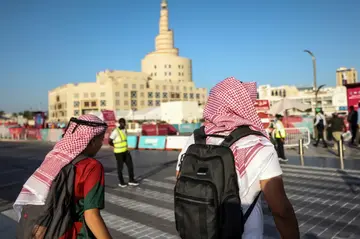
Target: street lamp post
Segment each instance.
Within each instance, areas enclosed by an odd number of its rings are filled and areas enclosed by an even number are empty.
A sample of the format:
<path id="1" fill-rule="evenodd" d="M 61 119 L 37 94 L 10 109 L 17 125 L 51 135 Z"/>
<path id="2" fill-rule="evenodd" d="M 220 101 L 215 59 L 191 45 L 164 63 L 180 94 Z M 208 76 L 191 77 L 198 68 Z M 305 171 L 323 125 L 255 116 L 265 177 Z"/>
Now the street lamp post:
<path id="1" fill-rule="evenodd" d="M 315 93 L 315 109 L 317 105 L 317 86 L 316 69 L 316 59 L 314 55 L 311 51 L 307 50 L 304 50 L 304 52 L 306 52 L 312 57 L 313 67 L 313 89 Z"/>

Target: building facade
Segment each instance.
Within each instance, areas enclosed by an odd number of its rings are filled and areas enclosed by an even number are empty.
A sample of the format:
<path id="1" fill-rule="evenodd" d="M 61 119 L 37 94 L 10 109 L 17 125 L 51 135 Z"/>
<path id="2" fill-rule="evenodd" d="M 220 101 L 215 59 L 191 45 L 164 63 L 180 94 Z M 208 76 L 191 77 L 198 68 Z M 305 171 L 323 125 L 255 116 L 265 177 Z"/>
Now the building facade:
<path id="1" fill-rule="evenodd" d="M 342 85 L 357 83 L 358 75 L 357 71 L 353 68 L 340 67 L 336 72 L 336 85 L 339 86 L 344 86 Z"/>
<path id="2" fill-rule="evenodd" d="M 141 62 L 141 72 L 124 71 L 114 70 L 106 70 L 96 74 L 96 82 L 81 83 L 75 84 L 68 84 L 61 86 L 48 92 L 48 97 L 49 103 L 48 107 L 49 113 L 49 121 L 68 121 L 72 116 L 76 117 L 92 111 L 99 111 L 104 109 L 121 110 L 138 110 L 150 107 L 160 106 L 162 102 L 187 101 L 192 101 L 196 102 L 200 105 L 204 105 L 207 99 L 207 88 L 196 88 L 192 78 L 192 63 L 190 59 L 179 56 L 179 51 L 174 45 L 174 35 L 173 31 L 169 29 L 169 14 L 167 0 L 162 0 L 161 5 L 159 27 L 159 33 L 155 39 L 155 50 L 144 57 Z"/>
<path id="3" fill-rule="evenodd" d="M 294 86 L 288 86 L 286 85 L 277 87 L 273 87 L 269 85 L 260 85 L 258 88 L 258 99 L 270 100 L 270 106 L 271 106 L 285 97 L 291 99 L 298 101 L 301 103 L 309 105 L 309 108 L 313 109 L 317 106 L 322 108 L 325 114 L 330 115 L 334 112 L 345 112 L 347 104 L 346 89 L 344 86 L 330 87 L 325 87 L 320 89 L 317 96 L 317 105 L 315 99 L 315 93 L 311 87 L 298 88 Z M 300 114 L 302 113 L 290 110 L 290 114 Z"/>

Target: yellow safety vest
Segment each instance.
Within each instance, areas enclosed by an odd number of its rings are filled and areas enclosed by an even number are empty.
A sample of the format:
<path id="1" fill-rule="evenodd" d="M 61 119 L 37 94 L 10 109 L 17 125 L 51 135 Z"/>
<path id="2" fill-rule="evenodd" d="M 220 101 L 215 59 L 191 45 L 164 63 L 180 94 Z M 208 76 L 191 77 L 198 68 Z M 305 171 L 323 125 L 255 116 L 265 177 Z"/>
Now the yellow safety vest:
<path id="1" fill-rule="evenodd" d="M 276 122 L 275 131 L 275 138 L 286 138 L 286 133 L 283 125 L 281 121 L 277 121 L 279 122 Z"/>
<path id="2" fill-rule="evenodd" d="M 114 147 L 114 153 L 123 153 L 127 151 L 128 150 L 127 139 L 126 135 L 123 131 L 118 128 L 116 129 L 120 137 L 118 137 L 113 141 Z"/>

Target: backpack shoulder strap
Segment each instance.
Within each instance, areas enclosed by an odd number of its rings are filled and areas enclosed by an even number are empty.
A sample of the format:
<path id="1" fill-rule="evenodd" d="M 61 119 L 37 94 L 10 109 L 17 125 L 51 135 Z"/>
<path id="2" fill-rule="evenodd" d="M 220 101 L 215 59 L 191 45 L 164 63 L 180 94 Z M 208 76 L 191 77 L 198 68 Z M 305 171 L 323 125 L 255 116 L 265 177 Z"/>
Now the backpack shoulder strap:
<path id="1" fill-rule="evenodd" d="M 260 191 L 253 202 L 252 203 L 244 215 L 244 225 L 245 223 L 249 217 L 257 202 L 261 194 L 261 191 Z"/>
<path id="2" fill-rule="evenodd" d="M 206 139 L 205 128 L 206 127 L 202 126 L 201 127 L 195 130 L 194 133 L 194 138 L 195 144 L 206 144 Z"/>
<path id="3" fill-rule="evenodd" d="M 230 135 L 228 135 L 222 143 L 221 145 L 227 147 L 229 147 L 234 143 L 240 139 L 250 135 L 256 135 L 265 137 L 261 132 L 252 130 L 248 125 L 244 125 L 239 127 L 233 131 L 232 131 Z"/>
<path id="4" fill-rule="evenodd" d="M 70 162 L 73 166 L 74 165 L 83 160 L 84 159 L 89 158 L 83 155 L 79 155 L 79 156 L 75 158 L 75 159 Z"/>
<path id="5" fill-rule="evenodd" d="M 201 126 L 201 127 L 195 130 L 194 132 L 194 136 L 195 144 L 206 144 L 206 138 L 209 137 L 226 138 L 227 136 L 212 134 L 206 134 L 205 131 L 205 126 Z"/>

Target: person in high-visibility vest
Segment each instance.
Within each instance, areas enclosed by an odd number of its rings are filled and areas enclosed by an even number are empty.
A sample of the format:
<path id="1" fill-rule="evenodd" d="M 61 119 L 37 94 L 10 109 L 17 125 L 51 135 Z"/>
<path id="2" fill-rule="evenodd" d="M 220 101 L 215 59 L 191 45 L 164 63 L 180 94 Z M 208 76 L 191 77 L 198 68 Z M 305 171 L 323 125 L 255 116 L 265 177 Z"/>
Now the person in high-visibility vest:
<path id="1" fill-rule="evenodd" d="M 284 150 L 284 146 L 286 135 L 285 129 L 282 122 L 283 116 L 279 114 L 276 115 L 275 128 L 275 137 L 277 148 L 278 157 L 280 161 L 288 161 L 288 159 L 286 159 Z"/>
<path id="2" fill-rule="evenodd" d="M 120 118 L 118 124 L 119 122 L 119 127 L 115 128 L 112 132 L 109 138 L 109 144 L 114 147 L 114 152 L 117 163 L 118 176 L 119 182 L 119 186 L 122 187 L 126 187 L 127 185 L 134 186 L 138 186 L 139 184 L 134 178 L 134 168 L 132 158 L 130 153 L 128 149 L 127 138 L 126 131 L 125 133 L 126 122 L 124 118 Z M 128 168 L 129 180 L 128 184 L 125 183 L 122 172 L 124 162 Z"/>

